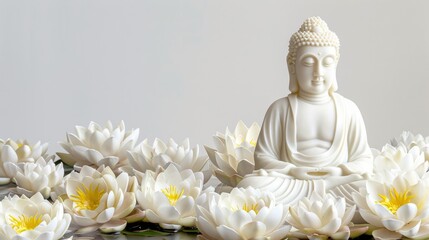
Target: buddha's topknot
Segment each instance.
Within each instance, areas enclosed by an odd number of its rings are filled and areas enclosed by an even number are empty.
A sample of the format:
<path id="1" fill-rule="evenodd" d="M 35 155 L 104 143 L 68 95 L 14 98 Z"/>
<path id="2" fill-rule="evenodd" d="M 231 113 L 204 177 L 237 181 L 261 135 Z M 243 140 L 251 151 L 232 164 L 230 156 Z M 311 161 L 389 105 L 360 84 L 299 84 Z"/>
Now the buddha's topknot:
<path id="1" fill-rule="evenodd" d="M 299 30 L 291 36 L 289 44 L 289 53 L 287 59 L 288 64 L 295 65 L 296 55 L 297 49 L 302 46 L 331 46 L 336 48 L 337 54 L 337 60 L 339 57 L 339 48 L 340 44 L 339 40 L 337 36 L 334 32 L 330 31 L 325 21 L 324 21 L 319 17 L 310 17 L 304 21 Z"/>

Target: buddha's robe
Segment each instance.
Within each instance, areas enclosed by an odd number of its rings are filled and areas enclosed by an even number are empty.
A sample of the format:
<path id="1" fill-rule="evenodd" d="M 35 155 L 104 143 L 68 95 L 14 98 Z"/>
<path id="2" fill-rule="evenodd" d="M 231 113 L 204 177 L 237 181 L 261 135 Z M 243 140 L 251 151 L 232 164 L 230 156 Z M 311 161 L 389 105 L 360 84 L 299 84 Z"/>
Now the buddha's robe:
<path id="1" fill-rule="evenodd" d="M 278 200 L 286 204 L 292 204 L 316 191 L 321 193 L 326 191 L 346 198 L 348 204 L 352 203 L 351 192 L 356 191 L 363 181 L 347 184 L 343 184 L 333 188 L 327 189 L 325 180 L 307 180 L 295 179 L 287 173 L 291 167 L 329 167 L 342 165 L 343 175 L 372 173 L 372 155 L 369 147 L 364 123 L 360 111 L 354 103 L 338 94 L 334 93 L 332 97 L 334 103 L 336 120 L 334 138 L 329 149 L 321 154 L 309 156 L 297 151 L 296 115 L 298 103 L 297 94 L 291 94 L 274 102 L 267 111 L 260 133 L 255 151 L 255 173 L 246 177 L 239 183 L 239 187 L 251 186 L 273 192 Z"/>

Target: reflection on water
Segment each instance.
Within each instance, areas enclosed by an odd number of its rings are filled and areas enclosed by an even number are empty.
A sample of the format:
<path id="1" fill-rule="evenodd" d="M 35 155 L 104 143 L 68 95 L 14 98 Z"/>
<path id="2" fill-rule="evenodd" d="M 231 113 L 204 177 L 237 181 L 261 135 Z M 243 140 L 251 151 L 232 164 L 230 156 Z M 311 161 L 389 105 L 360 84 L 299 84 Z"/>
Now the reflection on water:
<path id="1" fill-rule="evenodd" d="M 15 190 L 16 185 L 12 183 L 8 183 L 10 184 L 0 186 L 0 198 L 1 200 L 6 196 L 11 193 L 11 190 L 12 192 L 14 188 Z"/>
<path id="2" fill-rule="evenodd" d="M 180 232 L 178 233 L 174 233 L 170 235 L 166 236 L 149 237 L 135 236 L 128 236 L 120 234 L 104 234 L 96 233 L 84 235 L 77 236 L 73 236 L 72 240 L 195 240 L 197 235 L 186 233 Z"/>

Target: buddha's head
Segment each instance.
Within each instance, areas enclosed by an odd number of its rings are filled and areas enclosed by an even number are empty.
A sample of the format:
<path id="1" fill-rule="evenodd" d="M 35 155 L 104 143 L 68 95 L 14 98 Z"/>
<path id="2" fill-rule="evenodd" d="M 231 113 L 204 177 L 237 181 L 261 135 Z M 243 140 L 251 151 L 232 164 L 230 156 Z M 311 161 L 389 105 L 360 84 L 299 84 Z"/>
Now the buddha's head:
<path id="1" fill-rule="evenodd" d="M 334 32 L 330 31 L 326 23 L 319 17 L 311 17 L 306 19 L 299 30 L 291 36 L 289 44 L 289 52 L 287 57 L 287 61 L 290 78 L 289 88 L 292 93 L 296 93 L 305 89 L 312 91 L 316 94 L 325 91 L 329 91 L 329 93 L 336 91 L 338 87 L 336 77 L 336 67 L 340 56 L 339 51 L 340 42 L 337 36 Z"/>

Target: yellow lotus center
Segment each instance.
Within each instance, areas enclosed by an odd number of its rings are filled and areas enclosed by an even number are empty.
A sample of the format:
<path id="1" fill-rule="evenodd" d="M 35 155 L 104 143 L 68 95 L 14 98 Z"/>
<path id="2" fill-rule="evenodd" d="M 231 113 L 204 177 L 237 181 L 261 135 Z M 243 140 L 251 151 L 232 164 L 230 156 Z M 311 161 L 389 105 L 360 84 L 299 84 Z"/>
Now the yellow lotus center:
<path id="1" fill-rule="evenodd" d="M 245 204 L 242 206 L 242 210 L 247 211 L 245 212 L 250 212 L 252 209 L 257 215 L 258 211 L 258 204 L 256 203 L 251 205 L 249 204 L 250 205 Z"/>
<path id="2" fill-rule="evenodd" d="M 99 206 L 100 202 L 101 199 L 105 192 L 103 189 L 100 189 L 99 185 L 94 186 L 93 184 L 90 184 L 89 188 L 85 186 L 79 187 L 78 187 L 76 191 L 77 195 L 71 195 L 70 198 L 76 205 L 76 207 L 75 207 L 78 211 L 83 210 L 94 210 Z"/>
<path id="3" fill-rule="evenodd" d="M 176 186 L 170 185 L 170 186 L 161 190 L 163 194 L 167 197 L 171 206 L 175 206 L 178 200 L 180 199 L 184 192 L 184 190 L 183 188 L 180 192 L 178 191 L 177 190 Z"/>
<path id="4" fill-rule="evenodd" d="M 35 229 L 42 221 L 42 216 L 40 215 L 30 216 L 30 217 L 23 215 L 16 217 L 10 215 L 9 218 L 10 223 L 12 228 L 18 233 L 22 233 L 22 232 Z"/>
<path id="5" fill-rule="evenodd" d="M 237 206 L 239 207 L 237 207 L 232 209 L 234 211 L 243 210 L 247 212 L 249 212 L 253 210 L 257 215 L 259 211 L 258 209 L 258 205 L 257 203 L 253 204 L 247 204 L 245 203 L 242 207 Z"/>
<path id="6" fill-rule="evenodd" d="M 245 140 L 245 139 L 241 134 L 240 136 L 236 138 L 234 146 L 236 148 L 240 147 Z M 257 143 L 257 141 L 252 139 L 248 142 L 251 146 L 255 147 Z"/>
<path id="7" fill-rule="evenodd" d="M 386 207 L 392 214 L 396 214 L 397 210 L 402 206 L 410 202 L 415 197 L 411 195 L 408 190 L 404 192 L 398 192 L 395 188 L 391 188 L 389 191 L 389 196 L 384 196 L 386 195 L 379 194 L 379 197 L 383 200 L 375 202 Z"/>

